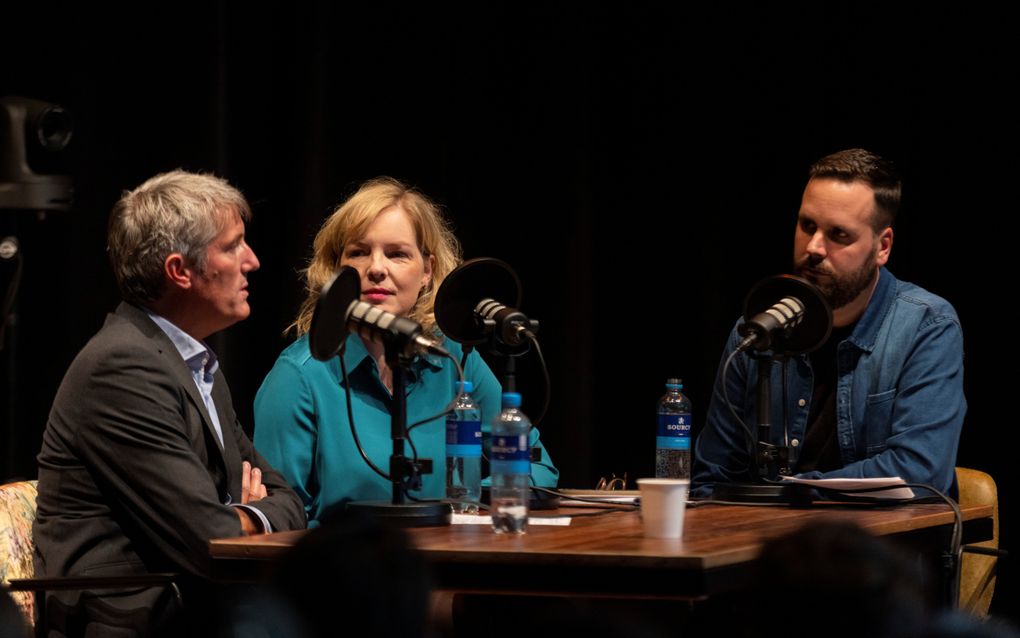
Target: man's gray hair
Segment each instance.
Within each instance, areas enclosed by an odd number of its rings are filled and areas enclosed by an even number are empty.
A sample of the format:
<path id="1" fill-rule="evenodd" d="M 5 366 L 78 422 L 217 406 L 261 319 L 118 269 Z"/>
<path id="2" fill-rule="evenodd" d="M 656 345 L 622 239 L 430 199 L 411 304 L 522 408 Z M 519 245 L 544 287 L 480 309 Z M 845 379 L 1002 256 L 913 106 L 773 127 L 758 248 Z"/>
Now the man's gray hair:
<path id="1" fill-rule="evenodd" d="M 251 218 L 250 207 L 241 193 L 221 178 L 207 174 L 198 174 L 175 170 L 151 178 L 132 191 L 124 193 L 113 209 L 108 226 L 108 254 L 122 297 L 127 301 L 142 305 L 160 298 L 165 288 L 164 265 L 167 256 L 180 252 L 187 264 L 204 272 L 207 248 L 229 222 L 234 211 L 246 222 Z"/>

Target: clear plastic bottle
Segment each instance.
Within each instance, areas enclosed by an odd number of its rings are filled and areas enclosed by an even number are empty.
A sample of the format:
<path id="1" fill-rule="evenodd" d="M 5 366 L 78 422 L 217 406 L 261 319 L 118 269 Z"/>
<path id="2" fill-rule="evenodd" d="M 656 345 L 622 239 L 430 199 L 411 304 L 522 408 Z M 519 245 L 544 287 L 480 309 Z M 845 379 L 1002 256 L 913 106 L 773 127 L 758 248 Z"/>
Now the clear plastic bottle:
<path id="1" fill-rule="evenodd" d="M 490 462 L 492 479 L 490 505 L 493 529 L 498 533 L 523 533 L 527 531 L 530 488 L 530 421 L 520 409 L 521 395 L 515 392 L 505 392 L 502 396 L 502 411 L 493 424 Z"/>
<path id="2" fill-rule="evenodd" d="M 458 381 L 455 385 L 455 392 L 463 391 L 452 411 L 446 417 L 446 499 L 455 513 L 477 514 L 481 495 L 481 458 L 482 452 L 481 413 L 470 394 L 473 390 L 473 384 L 470 380 L 462 383 Z"/>
<path id="3" fill-rule="evenodd" d="M 656 451 L 655 474 L 656 478 L 670 478 L 691 479 L 691 404 L 687 397 L 681 393 L 682 381 L 678 378 L 669 378 L 666 382 L 666 394 L 662 396 L 658 403 L 658 426 L 656 442 Z"/>

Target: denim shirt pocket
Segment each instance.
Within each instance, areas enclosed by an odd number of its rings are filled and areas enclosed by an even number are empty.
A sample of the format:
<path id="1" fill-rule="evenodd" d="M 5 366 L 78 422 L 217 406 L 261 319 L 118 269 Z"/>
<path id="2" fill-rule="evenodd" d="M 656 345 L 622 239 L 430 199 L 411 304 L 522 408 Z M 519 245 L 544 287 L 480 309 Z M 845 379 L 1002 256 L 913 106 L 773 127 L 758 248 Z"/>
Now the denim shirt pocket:
<path id="1" fill-rule="evenodd" d="M 864 422 L 866 449 L 866 457 L 869 458 L 883 451 L 887 446 L 887 442 L 891 435 L 891 415 L 897 390 L 894 388 L 883 392 L 867 395 L 865 405 Z"/>

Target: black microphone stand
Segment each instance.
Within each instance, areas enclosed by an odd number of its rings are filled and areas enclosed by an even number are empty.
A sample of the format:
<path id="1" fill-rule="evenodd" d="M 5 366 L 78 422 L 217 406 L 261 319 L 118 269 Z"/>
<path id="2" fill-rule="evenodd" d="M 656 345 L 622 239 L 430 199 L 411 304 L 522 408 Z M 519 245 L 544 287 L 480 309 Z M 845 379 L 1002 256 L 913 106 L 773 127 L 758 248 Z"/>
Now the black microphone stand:
<path id="1" fill-rule="evenodd" d="M 751 355 L 758 361 L 757 387 L 758 403 L 757 418 L 758 422 L 757 435 L 756 463 L 751 466 L 755 471 L 755 480 L 763 478 L 772 481 L 779 480 L 779 475 L 790 475 L 788 447 L 784 446 L 777 446 L 770 443 L 771 421 L 771 395 L 770 380 L 773 361 L 779 358 L 777 357 Z"/>
<path id="2" fill-rule="evenodd" d="M 713 500 L 740 502 L 787 503 L 794 505 L 809 505 L 814 497 L 814 491 L 808 486 L 792 483 L 780 483 L 780 477 L 792 474 L 788 447 L 771 443 L 771 375 L 774 362 L 787 360 L 791 355 L 807 353 L 817 348 L 828 338 L 831 328 L 831 310 L 819 291 L 807 281 L 784 275 L 766 279 L 755 286 L 745 301 L 745 321 L 772 306 L 774 299 L 797 295 L 797 304 L 806 307 L 810 330 L 799 327 L 799 332 L 791 331 L 799 322 L 771 336 L 770 350 L 758 353 L 748 350 L 761 335 L 756 334 L 748 335 L 740 346 L 757 364 L 756 390 L 757 400 L 757 419 L 756 436 L 747 430 L 749 450 L 748 467 L 749 483 L 714 483 Z"/>
<path id="3" fill-rule="evenodd" d="M 403 527 L 435 526 L 450 525 L 453 510 L 448 503 L 434 502 L 407 502 L 406 490 L 421 488 L 421 475 L 433 473 L 432 459 L 408 458 L 405 454 L 405 446 L 407 419 L 406 386 L 406 372 L 412 360 L 404 354 L 404 349 L 388 339 L 385 344 L 385 358 L 392 372 L 393 398 L 391 409 L 391 434 L 392 446 L 389 471 L 392 488 L 392 502 L 373 501 L 349 502 L 347 508 L 365 511 Z"/>
<path id="4" fill-rule="evenodd" d="M 521 283 L 513 269 L 507 263 L 491 258 L 476 258 L 464 262 L 446 277 L 436 294 L 435 309 L 436 321 L 443 333 L 463 346 L 463 366 L 471 349 L 476 345 L 487 344 L 489 352 L 501 358 L 503 364 L 501 382 L 503 392 L 516 392 L 516 358 L 530 351 L 532 340 L 539 327 L 538 322 L 530 319 L 516 310 L 521 301 Z M 543 498 L 544 494 L 532 490 L 531 509 L 556 508 L 559 500 Z M 541 461 L 541 448 L 532 447 L 532 462 Z M 482 502 L 487 501 L 487 488 L 483 488 Z M 511 307 L 503 305 L 506 301 Z"/>
<path id="5" fill-rule="evenodd" d="M 393 401 L 391 415 L 391 434 L 392 448 L 390 464 L 390 472 L 392 484 L 392 505 L 402 505 L 405 501 L 404 484 L 412 485 L 421 479 L 413 462 L 409 465 L 404 453 L 407 417 L 405 371 L 403 366 L 404 360 L 403 356 L 391 357 L 391 347 L 386 347 L 386 359 L 392 370 Z"/>
<path id="6" fill-rule="evenodd" d="M 503 371 L 501 384 L 504 392 L 517 392 L 516 381 L 516 357 L 522 356 L 531 349 L 526 345 L 514 352 L 508 348 L 499 348 L 497 343 L 493 342 L 489 351 L 501 357 L 503 361 Z"/>
<path id="7" fill-rule="evenodd" d="M 813 492 L 809 487 L 799 484 L 777 484 L 781 476 L 790 474 L 789 459 L 789 448 L 772 444 L 770 440 L 771 425 L 771 385 L 770 380 L 773 363 L 782 358 L 782 354 L 752 354 L 748 355 L 757 362 L 756 392 L 758 397 L 757 408 L 757 435 L 749 462 L 750 483 L 715 483 L 713 491 L 713 500 L 760 503 L 786 503 L 794 505 L 809 505 L 813 499 Z"/>
<path id="8" fill-rule="evenodd" d="M 391 431 L 392 449 L 388 476 L 373 464 L 358 441 L 352 415 L 350 424 L 354 440 L 363 458 L 373 470 L 392 483 L 392 497 L 390 502 L 376 501 L 347 502 L 347 508 L 357 508 L 404 527 L 448 525 L 451 521 L 452 510 L 449 504 L 423 501 L 405 502 L 407 490 L 421 488 L 421 475 L 432 473 L 432 461 L 428 459 L 407 458 L 404 453 L 404 443 L 407 438 L 406 373 L 412 360 L 405 332 L 394 331 L 378 335 L 384 346 L 384 358 L 392 373 L 393 397 L 391 412 Z M 311 353 L 317 360 L 327 361 L 338 355 L 343 358 L 343 349 L 350 330 L 348 322 L 352 308 L 360 295 L 360 278 L 356 270 L 345 266 L 322 289 L 314 311 L 309 331 L 309 344 Z M 341 357 L 341 369 L 346 373 Z M 395 318 L 393 324 L 399 323 L 400 318 Z"/>
<path id="9" fill-rule="evenodd" d="M 517 392 L 516 381 L 516 358 L 522 356 L 530 351 L 530 344 L 526 341 L 516 346 L 505 345 L 492 335 L 489 342 L 489 351 L 503 359 L 503 371 L 501 383 L 504 392 Z M 530 491 L 529 510 L 546 510 L 559 508 L 560 497 L 551 495 L 534 489 Z M 542 458 L 542 448 L 538 446 L 532 446 L 530 450 L 532 463 L 541 462 Z M 483 488 L 483 502 L 489 501 L 485 495 L 486 488 Z M 537 330 L 537 321 L 533 327 Z"/>

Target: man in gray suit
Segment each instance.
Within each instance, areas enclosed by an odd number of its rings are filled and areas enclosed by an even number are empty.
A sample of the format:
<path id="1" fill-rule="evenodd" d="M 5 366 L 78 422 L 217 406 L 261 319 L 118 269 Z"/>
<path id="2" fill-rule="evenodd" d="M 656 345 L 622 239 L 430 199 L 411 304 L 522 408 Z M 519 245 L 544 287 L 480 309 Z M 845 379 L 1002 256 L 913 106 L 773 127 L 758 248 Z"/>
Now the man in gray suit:
<path id="1" fill-rule="evenodd" d="M 70 635 L 142 635 L 183 631 L 207 620 L 210 599 L 208 542 L 212 539 L 305 527 L 302 502 L 254 448 L 238 422 L 228 389 L 215 355 L 202 340 L 249 316 L 247 274 L 260 266 L 257 257 L 245 241 L 245 224 L 251 213 L 243 195 L 219 178 L 176 171 L 154 177 L 121 198 L 111 214 L 108 236 L 110 260 L 124 300 L 73 361 L 55 397 L 39 454 L 38 512 L 34 528 L 37 576 L 104 576 L 175 572 L 180 593 L 169 587 L 53 593 L 47 599 L 47 622 L 51 629 Z"/>

